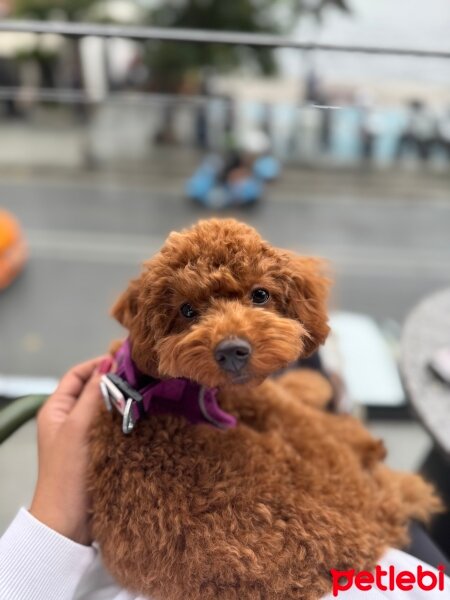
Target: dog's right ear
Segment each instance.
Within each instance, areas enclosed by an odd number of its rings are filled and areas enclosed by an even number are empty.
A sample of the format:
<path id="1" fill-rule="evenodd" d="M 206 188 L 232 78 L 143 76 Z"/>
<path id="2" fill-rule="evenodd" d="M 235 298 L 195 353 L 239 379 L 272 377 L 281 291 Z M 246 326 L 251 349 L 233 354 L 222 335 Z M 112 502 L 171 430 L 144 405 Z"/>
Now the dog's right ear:
<path id="1" fill-rule="evenodd" d="M 131 280 L 127 289 L 121 295 L 111 309 L 111 315 L 122 325 L 126 328 L 129 329 L 138 311 L 139 278 Z"/>

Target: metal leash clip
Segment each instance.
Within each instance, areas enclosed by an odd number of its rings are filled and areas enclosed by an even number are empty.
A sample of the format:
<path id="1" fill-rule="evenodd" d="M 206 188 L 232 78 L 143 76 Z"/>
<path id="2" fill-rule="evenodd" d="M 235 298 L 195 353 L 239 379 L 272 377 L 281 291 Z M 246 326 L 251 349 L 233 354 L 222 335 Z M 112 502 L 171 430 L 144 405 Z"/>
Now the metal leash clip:
<path id="1" fill-rule="evenodd" d="M 113 407 L 123 416 L 122 425 L 122 430 L 124 434 L 129 434 L 133 429 L 137 420 L 133 414 L 133 407 L 137 405 L 139 418 L 143 413 L 143 399 L 140 393 L 133 388 L 119 376 L 113 373 L 102 375 L 100 382 L 100 387 L 105 405 L 108 411 L 112 411 Z"/>

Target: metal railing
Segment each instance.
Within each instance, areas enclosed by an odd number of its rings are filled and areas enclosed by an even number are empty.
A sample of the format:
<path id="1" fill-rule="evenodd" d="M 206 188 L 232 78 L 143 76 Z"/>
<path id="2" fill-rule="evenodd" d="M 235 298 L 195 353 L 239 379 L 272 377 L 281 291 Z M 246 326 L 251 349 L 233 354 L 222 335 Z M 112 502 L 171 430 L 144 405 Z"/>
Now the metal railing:
<path id="1" fill-rule="evenodd" d="M 0 86 L 0 100 L 19 99 L 43 103 L 55 103 L 73 105 L 83 104 L 90 105 L 94 105 L 102 103 L 104 99 L 92 97 L 83 91 L 66 88 L 48 88 L 26 87 L 21 86 L 13 87 L 8 86 L 6 87 Z M 181 105 L 198 106 L 207 104 L 209 99 L 204 96 L 181 94 L 176 95 L 145 92 L 135 92 L 131 93 L 123 92 L 108 92 L 108 98 L 113 99 L 117 105 L 167 105 L 176 106 Z"/>
<path id="2" fill-rule="evenodd" d="M 190 29 L 135 26 L 49 21 L 3 20 L 0 24 L 0 31 L 45 34 L 56 34 L 73 37 L 81 37 L 92 36 L 109 38 L 114 37 L 138 40 L 150 40 L 202 43 L 210 43 L 256 47 L 295 49 L 305 51 L 352 53 L 446 59 L 450 59 L 450 50 L 389 47 L 383 47 L 329 44 L 299 41 L 281 36 L 266 34 Z"/>

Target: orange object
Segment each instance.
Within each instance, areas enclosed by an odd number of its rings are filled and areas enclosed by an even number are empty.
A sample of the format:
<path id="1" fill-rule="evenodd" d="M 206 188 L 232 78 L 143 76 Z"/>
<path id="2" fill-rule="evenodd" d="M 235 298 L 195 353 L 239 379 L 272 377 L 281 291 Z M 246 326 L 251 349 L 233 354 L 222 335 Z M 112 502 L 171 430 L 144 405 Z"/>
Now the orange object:
<path id="1" fill-rule="evenodd" d="M 12 283 L 12 282 L 25 266 L 28 256 L 28 250 L 27 245 L 23 236 L 18 222 L 9 212 L 0 209 L 0 290 L 5 288 Z"/>

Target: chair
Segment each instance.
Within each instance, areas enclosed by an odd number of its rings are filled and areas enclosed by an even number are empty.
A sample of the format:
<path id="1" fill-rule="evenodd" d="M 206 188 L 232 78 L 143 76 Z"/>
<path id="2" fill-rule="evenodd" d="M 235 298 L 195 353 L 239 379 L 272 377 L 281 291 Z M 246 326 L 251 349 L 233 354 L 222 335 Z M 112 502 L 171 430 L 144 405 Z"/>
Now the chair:
<path id="1" fill-rule="evenodd" d="M 7 440 L 12 434 L 28 421 L 35 416 L 47 397 L 46 395 L 29 395 L 6 403 L 0 410 L 0 444 Z"/>

